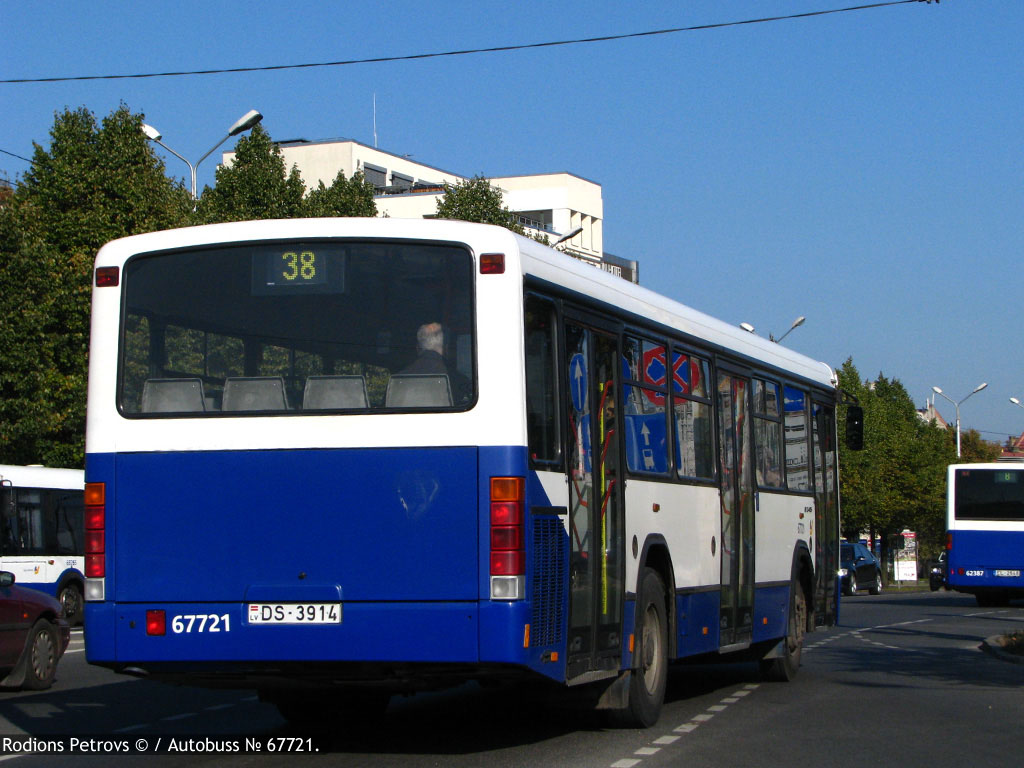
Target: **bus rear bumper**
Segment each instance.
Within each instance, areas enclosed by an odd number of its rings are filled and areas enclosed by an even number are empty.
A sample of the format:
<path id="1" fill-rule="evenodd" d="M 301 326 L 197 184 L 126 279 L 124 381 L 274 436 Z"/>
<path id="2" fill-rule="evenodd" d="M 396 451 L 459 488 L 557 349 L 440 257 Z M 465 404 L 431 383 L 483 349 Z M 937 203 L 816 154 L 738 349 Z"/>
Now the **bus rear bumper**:
<path id="1" fill-rule="evenodd" d="M 416 603 L 370 603 L 346 602 L 340 606 L 340 622 L 327 624 L 273 624 L 248 622 L 246 603 L 104 603 L 86 604 L 86 650 L 88 662 L 107 665 L 141 666 L 148 662 L 351 661 L 459 662 L 472 663 L 479 661 L 478 644 L 479 605 L 474 602 Z"/>
<path id="2" fill-rule="evenodd" d="M 495 680 L 558 676 L 557 664 L 541 664 L 538 649 L 524 647 L 522 621 L 526 606 L 467 602 L 439 603 L 344 603 L 340 624 L 278 625 L 249 623 L 245 618 L 249 605 L 242 603 L 155 604 L 87 603 L 85 626 L 87 661 L 133 676 L 206 687 L 271 689 L 275 688 L 374 687 L 401 693 L 442 688 L 467 680 Z M 164 634 L 151 634 L 147 626 L 147 612 L 164 611 Z"/>
<path id="3" fill-rule="evenodd" d="M 974 567 L 976 568 L 962 568 L 952 569 L 947 577 L 947 583 L 950 589 L 970 593 L 982 590 L 1001 590 L 1024 595 L 1024 571 L 1018 567 L 1010 568 Z"/>

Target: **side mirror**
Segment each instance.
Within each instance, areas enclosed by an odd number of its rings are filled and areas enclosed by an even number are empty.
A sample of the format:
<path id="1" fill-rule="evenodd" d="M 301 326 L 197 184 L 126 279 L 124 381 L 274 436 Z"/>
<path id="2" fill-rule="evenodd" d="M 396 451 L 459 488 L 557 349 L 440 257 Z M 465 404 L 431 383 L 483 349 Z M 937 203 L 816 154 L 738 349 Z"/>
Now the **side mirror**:
<path id="1" fill-rule="evenodd" d="M 846 421 L 846 441 L 847 447 L 851 450 L 858 451 L 863 449 L 864 445 L 864 420 L 863 409 L 860 405 L 851 405 L 847 406 Z"/>

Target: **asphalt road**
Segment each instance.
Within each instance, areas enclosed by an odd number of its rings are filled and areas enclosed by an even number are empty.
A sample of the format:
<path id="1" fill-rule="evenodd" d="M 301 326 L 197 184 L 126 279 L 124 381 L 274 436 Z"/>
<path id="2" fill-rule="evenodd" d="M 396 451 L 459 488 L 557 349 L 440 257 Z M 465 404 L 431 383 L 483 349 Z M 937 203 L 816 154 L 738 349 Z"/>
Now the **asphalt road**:
<path id="1" fill-rule="evenodd" d="M 1019 767 L 1024 753 L 1024 665 L 1006 662 L 980 650 L 983 638 L 1024 628 L 1024 602 L 1002 609 L 979 609 L 972 598 L 948 593 L 888 593 L 875 597 L 864 595 L 843 598 L 840 625 L 808 636 L 800 675 L 792 684 L 763 683 L 752 664 L 681 666 L 673 671 L 663 716 L 652 730 L 609 729 L 600 714 L 540 704 L 528 696 L 469 685 L 446 693 L 394 699 L 380 724 L 338 729 L 311 742 L 250 693 L 173 687 L 119 676 L 85 664 L 81 634 L 76 632 L 50 692 L 0 691 L 0 738 L 62 745 L 65 752 L 31 755 L 0 750 L 0 761 L 16 766 L 109 765 L 111 751 L 144 739 L 152 751 L 158 739 L 165 750 L 173 737 L 185 750 L 160 757 L 160 765 L 281 766 L 329 764 L 343 766 L 585 766 L 589 768 L 660 768 L 664 766 L 838 766 Z M 95 747 L 99 753 L 67 755 L 73 736 L 78 750 Z M 247 738 L 262 751 L 244 753 Z M 322 750 L 296 754 L 279 750 Z"/>

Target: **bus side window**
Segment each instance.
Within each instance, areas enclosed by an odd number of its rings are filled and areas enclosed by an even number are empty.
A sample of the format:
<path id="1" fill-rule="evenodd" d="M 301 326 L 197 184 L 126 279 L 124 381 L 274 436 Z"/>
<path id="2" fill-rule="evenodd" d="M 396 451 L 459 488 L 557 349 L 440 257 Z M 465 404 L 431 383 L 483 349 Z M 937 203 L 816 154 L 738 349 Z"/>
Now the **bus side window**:
<path id="1" fill-rule="evenodd" d="M 754 378 L 754 414 L 755 466 L 758 485 L 765 488 L 780 488 L 784 486 L 783 469 L 783 429 L 779 385 L 771 381 Z"/>
<path id="2" fill-rule="evenodd" d="M 560 443 L 556 367 L 556 316 L 554 306 L 551 302 L 535 296 L 527 296 L 525 303 L 525 350 L 526 410 L 529 454 L 533 461 L 543 463 L 557 463 L 560 459 Z"/>
<path id="3" fill-rule="evenodd" d="M 57 554 L 73 555 L 84 551 L 84 509 L 82 495 L 78 493 L 70 493 L 66 491 L 54 491 L 54 511 L 53 516 L 56 528 L 56 539 L 55 544 Z"/>
<path id="4" fill-rule="evenodd" d="M 13 487 L 5 485 L 0 487 L 0 555 L 13 554 L 15 542 L 13 524 L 14 525 L 15 504 Z"/>
<path id="5" fill-rule="evenodd" d="M 624 366 L 632 383 L 624 385 L 624 412 L 622 416 L 622 427 L 624 431 L 627 465 L 630 472 L 666 475 L 670 466 L 669 460 L 667 414 L 667 390 L 670 371 L 667 361 L 667 347 L 664 341 L 655 341 L 627 335 L 623 343 Z"/>
<path id="6" fill-rule="evenodd" d="M 679 350 L 673 350 L 672 357 L 673 429 L 675 445 L 676 471 L 679 479 L 697 479 L 710 480 L 716 477 L 713 408 L 708 395 L 708 384 L 710 380 L 710 369 L 708 361 Z"/>
<path id="7" fill-rule="evenodd" d="M 807 393 L 802 390 L 786 385 L 783 390 L 785 465 L 787 486 L 790 491 L 806 492 L 811 490 L 809 458 L 810 454 L 809 438 L 811 433 L 808 407 L 809 399 Z"/>

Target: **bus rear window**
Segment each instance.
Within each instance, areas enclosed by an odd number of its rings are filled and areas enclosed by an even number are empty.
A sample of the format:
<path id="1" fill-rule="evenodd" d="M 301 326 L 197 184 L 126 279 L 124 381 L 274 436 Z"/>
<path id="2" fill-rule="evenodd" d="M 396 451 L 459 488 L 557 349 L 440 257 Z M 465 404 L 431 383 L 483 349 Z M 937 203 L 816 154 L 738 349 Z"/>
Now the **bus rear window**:
<path id="1" fill-rule="evenodd" d="M 955 515 L 957 520 L 1024 520 L 1024 472 L 1017 470 L 975 469 L 961 469 L 955 471 Z"/>
<path id="2" fill-rule="evenodd" d="M 326 240 L 261 243 L 138 255 L 125 266 L 119 397 L 120 411 L 127 416 L 156 417 L 327 412 L 466 409 L 475 401 L 471 255 L 462 247 L 444 245 Z"/>

